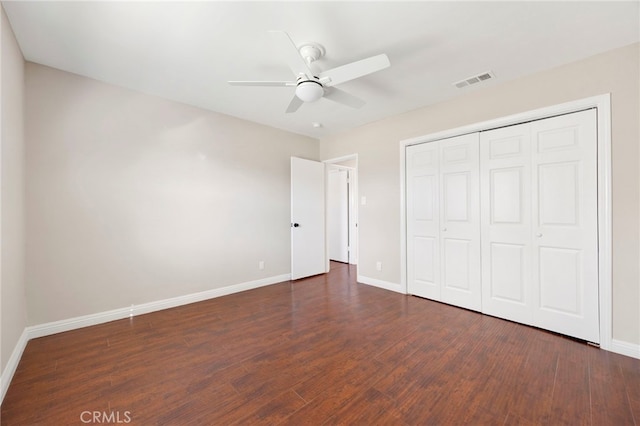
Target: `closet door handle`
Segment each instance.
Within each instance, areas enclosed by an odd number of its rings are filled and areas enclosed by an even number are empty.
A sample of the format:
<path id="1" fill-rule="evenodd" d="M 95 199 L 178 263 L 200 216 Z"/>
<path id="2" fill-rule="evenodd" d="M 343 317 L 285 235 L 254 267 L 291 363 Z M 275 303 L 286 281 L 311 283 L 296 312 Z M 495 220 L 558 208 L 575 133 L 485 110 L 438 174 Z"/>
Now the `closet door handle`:
<path id="1" fill-rule="evenodd" d="M 539 232 L 535 235 L 539 238 L 543 236 L 543 234 Z"/>
<path id="2" fill-rule="evenodd" d="M 447 229 L 448 228 L 444 227 L 443 226 L 442 231 L 447 231 Z"/>

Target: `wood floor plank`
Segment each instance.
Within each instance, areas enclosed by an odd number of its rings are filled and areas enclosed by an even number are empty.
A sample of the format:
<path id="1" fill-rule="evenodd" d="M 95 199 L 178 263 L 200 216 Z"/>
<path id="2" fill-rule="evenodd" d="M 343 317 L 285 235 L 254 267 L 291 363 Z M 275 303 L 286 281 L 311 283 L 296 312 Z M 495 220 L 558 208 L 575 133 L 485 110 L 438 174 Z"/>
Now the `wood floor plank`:
<path id="1" fill-rule="evenodd" d="M 590 405 L 591 385 L 589 378 L 588 347 L 585 345 L 570 351 L 564 351 L 559 355 L 551 407 L 551 416 L 557 424 L 574 425 L 574 424 L 587 425 L 591 424 L 591 409 Z M 571 345 L 571 341 L 564 341 L 564 345 Z"/>
<path id="2" fill-rule="evenodd" d="M 628 397 L 625 378 L 621 369 L 617 368 L 619 361 L 623 361 L 624 357 L 611 353 L 603 353 L 595 348 L 588 352 L 589 362 L 591 397 L 591 424 L 596 425 L 606 424 L 625 425 L 635 425 L 633 408 Z M 640 381 L 634 381 L 636 386 L 640 386 Z M 640 380 L 640 376 L 635 379 Z"/>
<path id="3" fill-rule="evenodd" d="M 638 425 L 640 420 L 640 360 L 609 353 L 559 335 L 417 297 L 408 296 L 357 283 L 355 267 L 334 263 L 329 274 L 278 284 L 197 303 L 31 340 L 27 345 L 0 410 L 2 425 L 81 425 L 84 411 L 123 416 L 127 413 L 133 425 L 166 424 L 220 425 L 276 424 L 301 425 L 346 424 L 422 425 L 426 424 L 521 425 L 573 424 L 606 425 Z"/>
<path id="4" fill-rule="evenodd" d="M 407 424 L 403 421 L 394 401 L 390 398 L 374 389 L 370 388 L 359 394 L 331 416 L 325 423 L 329 425 L 372 425 L 376 424 L 385 425 L 397 425 L 406 426 Z"/>
<path id="5" fill-rule="evenodd" d="M 615 358 L 625 382 L 625 387 L 627 394 L 627 399 L 631 408 L 634 420 L 636 426 L 640 425 L 640 362 L 627 356 L 615 355 Z"/>
<path id="6" fill-rule="evenodd" d="M 285 419 L 283 425 L 299 426 L 297 425 L 320 425 L 327 421 L 327 417 L 328 413 L 335 413 L 361 392 L 361 387 L 347 383 L 341 385 L 328 387 L 322 393 Z"/>
<path id="7" fill-rule="evenodd" d="M 289 389 L 266 403 L 256 410 L 238 420 L 235 424 L 244 425 L 271 425 L 281 423 L 288 417 L 306 404 L 306 402 L 300 396 L 290 389 Z"/>

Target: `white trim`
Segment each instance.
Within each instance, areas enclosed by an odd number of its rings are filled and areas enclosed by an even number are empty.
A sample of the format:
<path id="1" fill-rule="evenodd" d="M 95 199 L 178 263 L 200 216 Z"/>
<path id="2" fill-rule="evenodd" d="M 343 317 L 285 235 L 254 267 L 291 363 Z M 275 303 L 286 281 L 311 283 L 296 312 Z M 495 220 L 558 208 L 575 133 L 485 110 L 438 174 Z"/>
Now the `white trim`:
<path id="1" fill-rule="evenodd" d="M 7 363 L 0 377 L 0 403 L 2 403 L 18 365 L 24 351 L 29 340 L 28 330 L 26 327 L 17 342 Z"/>
<path id="2" fill-rule="evenodd" d="M 398 293 L 405 294 L 405 292 L 400 284 L 396 283 L 389 282 L 381 280 L 360 275 L 357 275 L 357 282 L 363 284 L 369 285 L 387 290 L 393 291 Z"/>
<path id="3" fill-rule="evenodd" d="M 355 159 L 356 161 L 356 167 L 357 169 L 358 159 L 358 154 L 356 153 L 354 154 L 350 154 L 335 158 L 324 160 L 321 162 L 332 164 L 344 162 L 346 161 Z M 347 166 L 343 166 L 341 167 L 345 167 Z"/>
<path id="4" fill-rule="evenodd" d="M 419 144 L 466 134 L 498 128 L 534 120 L 538 120 L 591 108 L 603 108 L 607 107 L 610 111 L 610 94 L 605 94 L 551 106 L 528 111 L 494 119 L 450 129 L 413 138 L 400 141 L 401 146 L 405 146 Z"/>
<path id="5" fill-rule="evenodd" d="M 401 263 L 400 267 L 401 275 L 400 288 L 404 294 L 408 294 L 407 271 L 407 234 L 406 211 L 406 148 L 410 144 L 405 144 L 402 140 L 400 143 L 400 194 L 401 212 L 400 225 L 401 245 L 400 249 Z"/>
<path id="6" fill-rule="evenodd" d="M 28 327 L 29 339 L 37 338 L 59 333 L 100 324 L 125 318 L 130 317 L 130 308 L 122 308 L 113 310 L 56 321 Z"/>
<path id="7" fill-rule="evenodd" d="M 29 338 L 35 338 L 108 322 L 133 316 L 140 315 L 202 301 L 261 287 L 283 282 L 290 280 L 290 274 L 286 274 L 223 287 L 143 304 L 87 315 L 28 327 Z"/>
<path id="8" fill-rule="evenodd" d="M 598 200 L 598 263 L 599 297 L 600 335 L 600 348 L 607 350 L 611 350 L 613 342 L 612 335 L 612 210 L 612 178 L 611 143 L 611 113 L 610 94 L 600 96 L 596 104 L 597 112 L 597 134 Z"/>
<path id="9" fill-rule="evenodd" d="M 612 339 L 611 344 L 609 350 L 616 353 L 635 358 L 640 360 L 640 345 L 626 342 L 614 339 Z"/>
<path id="10" fill-rule="evenodd" d="M 612 235 L 611 168 L 611 104 L 610 93 L 596 96 L 499 118 L 400 141 L 401 181 L 401 276 L 400 288 L 407 292 L 406 226 L 405 183 L 406 177 L 405 150 L 407 146 L 434 141 L 455 136 L 492 129 L 579 111 L 590 108 L 597 108 L 598 156 L 597 164 L 598 170 L 598 227 L 599 249 L 599 285 L 600 345 L 602 349 L 613 351 L 612 328 Z"/>

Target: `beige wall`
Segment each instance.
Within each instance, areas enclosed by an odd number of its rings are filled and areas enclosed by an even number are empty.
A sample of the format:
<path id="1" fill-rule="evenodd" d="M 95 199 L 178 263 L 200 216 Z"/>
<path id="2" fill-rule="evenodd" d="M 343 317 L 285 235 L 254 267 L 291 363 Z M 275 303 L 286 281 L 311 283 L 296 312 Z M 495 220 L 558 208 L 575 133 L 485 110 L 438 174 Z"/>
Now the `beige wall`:
<path id="1" fill-rule="evenodd" d="M 1 186 L 0 209 L 1 220 L 0 227 L 1 254 L 0 259 L 0 371 L 4 372 L 7 363 L 27 323 L 24 274 L 25 268 L 24 243 L 24 115 L 24 61 L 4 11 L 0 6 L 1 14 L 1 80 L 0 91 L 1 101 L 0 178 Z"/>
<path id="2" fill-rule="evenodd" d="M 28 62 L 26 69 L 27 107 L 27 269 L 29 324 L 39 324 L 139 304 L 290 273 L 290 155 L 318 160 L 320 143 L 316 140 L 116 87 Z M 258 270 L 258 261 L 265 260 L 265 270 Z"/>
<path id="3" fill-rule="evenodd" d="M 493 87 L 466 93 L 462 90 L 460 97 L 453 100 L 385 119 L 339 135 L 321 140 L 320 148 L 322 160 L 354 153 L 359 154 L 359 196 L 367 196 L 367 204 L 359 209 L 359 237 L 360 244 L 359 275 L 394 283 L 400 283 L 400 178 L 399 141 L 406 139 L 552 105 L 611 92 L 612 105 L 613 257 L 613 339 L 640 345 L 640 281 L 639 270 L 640 208 L 639 201 L 640 187 L 639 162 L 640 126 L 640 44 L 634 44 L 583 60 Z M 383 261 L 382 271 L 376 271 L 375 261 Z"/>

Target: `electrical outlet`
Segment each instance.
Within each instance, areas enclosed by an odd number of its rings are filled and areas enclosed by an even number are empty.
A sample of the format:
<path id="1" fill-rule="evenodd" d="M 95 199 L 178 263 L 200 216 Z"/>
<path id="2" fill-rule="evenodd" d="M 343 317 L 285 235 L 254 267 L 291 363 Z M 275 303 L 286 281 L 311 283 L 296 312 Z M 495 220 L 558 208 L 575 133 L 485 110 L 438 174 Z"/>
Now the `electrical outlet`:
<path id="1" fill-rule="evenodd" d="M 376 267 L 377 271 L 381 271 L 382 269 L 382 263 L 381 261 L 377 261 L 376 263 Z"/>
<path id="2" fill-rule="evenodd" d="M 263 262 L 262 260 L 258 262 L 258 266 L 260 270 L 264 270 L 265 266 L 264 260 Z"/>

